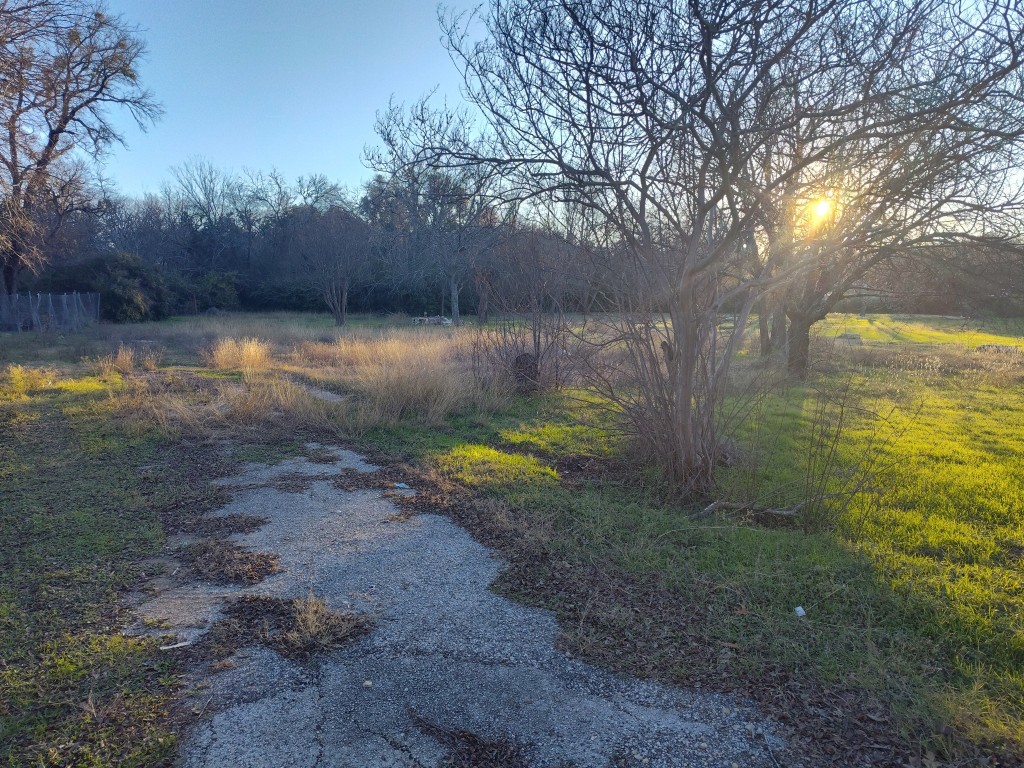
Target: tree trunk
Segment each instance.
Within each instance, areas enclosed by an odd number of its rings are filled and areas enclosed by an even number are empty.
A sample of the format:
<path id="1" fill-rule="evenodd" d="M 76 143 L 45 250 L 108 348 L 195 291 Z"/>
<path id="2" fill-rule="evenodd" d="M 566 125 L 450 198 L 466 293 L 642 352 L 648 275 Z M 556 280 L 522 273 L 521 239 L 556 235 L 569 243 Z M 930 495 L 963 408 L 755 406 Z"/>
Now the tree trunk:
<path id="1" fill-rule="evenodd" d="M 763 302 L 758 312 L 759 329 L 760 353 L 762 357 L 767 357 L 771 354 L 772 350 L 769 319 L 767 308 Z"/>
<path id="2" fill-rule="evenodd" d="M 345 325 L 348 321 L 348 280 L 346 277 L 338 288 L 338 292 L 335 296 L 331 308 L 334 313 L 334 325 L 341 327 Z"/>
<path id="3" fill-rule="evenodd" d="M 787 349 L 788 345 L 787 328 L 787 316 L 783 307 L 778 307 L 772 312 L 771 319 L 771 329 L 769 343 L 772 350 Z"/>
<path id="4" fill-rule="evenodd" d="M 714 405 L 706 399 L 707 392 L 701 392 L 697 372 L 701 353 L 702 339 L 701 317 L 696 310 L 698 299 L 695 278 L 686 279 L 670 310 L 672 322 L 672 346 L 668 361 L 671 402 L 672 450 L 670 473 L 672 481 L 688 489 L 692 494 L 701 495 L 709 490 L 713 481 L 715 446 L 715 435 L 704 427 L 709 425 L 707 409 Z"/>
<path id="5" fill-rule="evenodd" d="M 4 291 L 8 296 L 12 296 L 16 292 L 17 280 L 17 270 L 14 264 L 9 263 L 4 265 L 3 272 Z"/>
<path id="6" fill-rule="evenodd" d="M 449 285 L 451 309 L 452 322 L 455 327 L 461 325 L 459 301 L 459 296 L 461 289 L 461 285 L 454 276 L 449 279 Z"/>
<path id="7" fill-rule="evenodd" d="M 788 342 L 787 369 L 790 374 L 802 380 L 806 379 L 809 366 L 809 333 L 813 321 L 808 317 L 801 315 L 791 315 L 788 331 Z"/>
<path id="8" fill-rule="evenodd" d="M 478 301 L 477 312 L 477 322 L 481 325 L 486 325 L 489 320 L 489 285 L 486 280 L 479 280 L 477 283 Z"/>

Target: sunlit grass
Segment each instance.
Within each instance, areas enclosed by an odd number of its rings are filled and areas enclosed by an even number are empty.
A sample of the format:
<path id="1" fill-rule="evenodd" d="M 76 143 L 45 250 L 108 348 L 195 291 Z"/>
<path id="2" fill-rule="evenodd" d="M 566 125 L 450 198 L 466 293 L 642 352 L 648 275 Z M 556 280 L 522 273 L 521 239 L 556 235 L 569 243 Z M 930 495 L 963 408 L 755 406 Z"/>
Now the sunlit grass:
<path id="1" fill-rule="evenodd" d="M 970 347 L 993 344 L 997 345 L 1024 346 L 1024 322 L 1019 319 L 990 319 L 982 320 L 952 317 L 892 315 L 877 314 L 862 316 L 847 314 L 835 314 L 818 324 L 816 331 L 821 335 L 830 337 L 845 333 L 856 333 L 866 342 L 913 344 L 956 344 Z"/>
<path id="2" fill-rule="evenodd" d="M 923 372 L 912 360 L 879 368 L 833 367 L 826 381 L 851 383 L 847 406 L 848 421 L 840 445 L 836 473 L 859 463 L 868 444 L 883 470 L 877 479 L 878 491 L 869 504 L 863 496 L 854 500 L 836 521 L 836 540 L 849 554 L 867 558 L 877 588 L 856 592 L 873 609 L 883 590 L 906 604 L 886 621 L 873 619 L 875 640 L 900 632 L 907 640 L 886 653 L 903 657 L 903 681 L 911 683 L 902 696 L 889 695 L 899 708 L 928 718 L 936 728 L 950 727 L 976 741 L 1009 744 L 1024 750 L 1024 568 L 1024 474 L 1019 469 L 1024 450 L 1024 390 L 1004 383 L 1021 380 L 1024 359 L 998 360 L 999 366 L 979 365 L 974 358 L 947 358 L 944 369 Z M 755 489 L 768 503 L 785 506 L 801 500 L 814 393 L 808 387 L 792 386 L 768 398 L 739 437 L 761 460 L 757 482 L 751 483 L 749 466 L 721 471 L 722 493 L 739 498 Z M 962 345 L 961 331 L 920 327 L 912 331 L 925 344 L 946 333 Z M 834 618 L 834 623 L 856 629 L 864 626 L 847 615 Z M 987 336 L 980 342 L 1007 344 L 1016 338 Z M 899 439 L 877 441 L 878 432 L 897 434 Z M 914 662 L 915 649 L 931 648 Z M 902 351 L 917 341 L 898 344 Z"/>
<path id="3" fill-rule="evenodd" d="M 209 353 L 211 366 L 219 370 L 239 370 L 248 375 L 267 369 L 271 363 L 271 349 L 269 344 L 261 339 L 250 337 L 239 339 L 229 337 L 218 339 L 213 345 Z"/>

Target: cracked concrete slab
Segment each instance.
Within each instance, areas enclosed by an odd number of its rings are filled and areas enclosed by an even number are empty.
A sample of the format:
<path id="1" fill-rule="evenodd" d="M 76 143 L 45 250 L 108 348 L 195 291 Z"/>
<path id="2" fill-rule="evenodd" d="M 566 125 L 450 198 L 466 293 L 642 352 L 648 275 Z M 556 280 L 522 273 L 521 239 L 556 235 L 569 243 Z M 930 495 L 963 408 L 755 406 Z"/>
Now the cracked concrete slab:
<path id="1" fill-rule="evenodd" d="M 168 589 L 140 608 L 141 615 L 162 620 L 164 630 L 192 640 L 218 616 L 223 600 L 239 593 L 295 597 L 314 591 L 331 606 L 374 614 L 376 628 L 357 642 L 303 667 L 261 647 L 237 652 L 232 668 L 206 680 L 207 716 L 183 740 L 181 758 L 185 768 L 299 766 L 437 766 L 446 750 L 415 725 L 416 716 L 449 730 L 467 730 L 489 739 L 507 739 L 524 745 L 524 756 L 536 768 L 630 766 L 657 768 L 722 768 L 776 765 L 769 746 L 782 747 L 769 721 L 749 702 L 734 697 L 679 689 L 610 674 L 556 650 L 557 625 L 550 612 L 513 603 L 489 590 L 502 565 L 493 554 L 447 518 L 424 514 L 396 521 L 397 507 L 378 490 L 342 491 L 328 480 L 315 480 L 301 493 L 263 486 L 286 474 L 324 475 L 351 467 L 368 473 L 376 469 L 351 452 L 332 448 L 333 464 L 296 459 L 271 467 L 253 464 L 224 484 L 237 489 L 231 502 L 213 515 L 239 513 L 265 517 L 270 522 L 254 532 L 231 537 L 241 545 L 279 554 L 283 571 L 248 589 L 184 585 Z"/>

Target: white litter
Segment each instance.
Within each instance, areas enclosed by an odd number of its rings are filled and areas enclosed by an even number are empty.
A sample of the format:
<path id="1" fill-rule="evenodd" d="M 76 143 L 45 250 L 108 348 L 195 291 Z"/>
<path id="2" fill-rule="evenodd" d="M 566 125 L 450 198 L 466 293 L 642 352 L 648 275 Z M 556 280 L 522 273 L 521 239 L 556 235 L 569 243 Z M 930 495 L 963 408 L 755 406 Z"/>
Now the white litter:
<path id="1" fill-rule="evenodd" d="M 191 644 L 191 641 L 186 640 L 178 643 L 169 645 L 161 646 L 159 648 L 160 651 L 166 651 L 188 646 Z"/>

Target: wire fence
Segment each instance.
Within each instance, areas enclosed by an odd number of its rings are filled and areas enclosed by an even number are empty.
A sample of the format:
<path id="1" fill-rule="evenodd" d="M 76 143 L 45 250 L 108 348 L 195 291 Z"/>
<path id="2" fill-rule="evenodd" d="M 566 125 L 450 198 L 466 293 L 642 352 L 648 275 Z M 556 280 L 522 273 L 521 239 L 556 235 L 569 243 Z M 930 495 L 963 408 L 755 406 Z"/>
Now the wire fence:
<path id="1" fill-rule="evenodd" d="M 61 294 L 41 293 L 15 294 L 9 295 L 0 290 L 0 331 L 54 331 L 73 332 L 100 321 L 100 294 L 75 292 Z"/>

